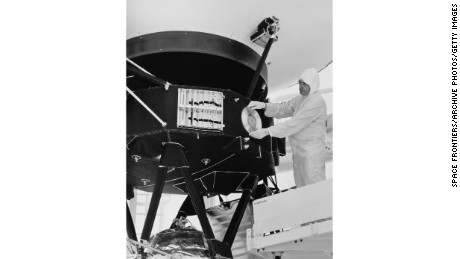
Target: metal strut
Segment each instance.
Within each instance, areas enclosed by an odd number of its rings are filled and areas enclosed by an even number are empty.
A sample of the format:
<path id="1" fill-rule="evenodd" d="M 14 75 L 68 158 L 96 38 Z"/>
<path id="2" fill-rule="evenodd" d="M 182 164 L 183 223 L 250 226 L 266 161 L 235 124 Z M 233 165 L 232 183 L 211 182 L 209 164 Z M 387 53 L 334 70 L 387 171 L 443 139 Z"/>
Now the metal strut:
<path id="1" fill-rule="evenodd" d="M 189 172 L 188 168 L 179 168 L 180 171 L 184 179 L 195 211 L 198 217 L 204 233 L 207 239 L 215 239 L 215 237 L 208 219 L 205 212 L 206 211 L 204 203 L 203 198 L 199 193 L 197 189 Z"/>
<path id="2" fill-rule="evenodd" d="M 245 187 L 243 187 L 243 193 L 235 211 L 228 228 L 224 237 L 223 242 L 228 244 L 231 248 L 239 228 L 242 219 L 247 206 L 250 200 L 252 192 L 256 190 L 258 182 L 258 176 L 252 173 L 248 178 L 247 183 Z"/>
<path id="3" fill-rule="evenodd" d="M 268 177 L 274 186 L 274 187 L 278 193 L 280 190 L 278 187 L 277 183 L 276 174 L 275 175 L 275 180 L 272 180 L 274 179 L 270 176 Z"/>
<path id="4" fill-rule="evenodd" d="M 153 75 L 149 72 L 134 62 L 128 58 L 126 58 L 127 61 L 134 66 L 139 69 L 143 72 L 153 77 L 156 77 Z"/>
<path id="5" fill-rule="evenodd" d="M 275 35 L 272 35 L 269 40 L 265 48 L 261 58 L 256 69 L 256 71 L 252 78 L 246 97 L 251 98 L 260 74 L 262 70 L 263 66 L 268 55 L 268 53 L 274 40 Z"/>
<path id="6" fill-rule="evenodd" d="M 127 202 L 126 204 L 126 216 L 127 222 L 126 224 L 127 228 L 127 232 L 128 238 L 132 240 L 137 241 L 137 238 L 134 224 L 130 211 L 128 204 Z"/>
<path id="7" fill-rule="evenodd" d="M 127 60 L 132 66 L 127 65 L 126 67 L 128 71 L 129 71 L 134 74 L 134 75 L 128 76 L 127 79 L 130 78 L 134 77 L 135 75 L 147 80 L 149 82 L 154 84 L 155 85 L 160 85 L 167 86 L 165 85 L 169 83 L 165 81 L 156 77 L 135 63 L 128 59 Z"/>
<path id="8" fill-rule="evenodd" d="M 158 120 L 163 127 L 165 127 L 167 124 L 156 115 L 141 99 L 130 89 L 126 86 L 127 91 L 143 106 L 146 110 Z"/>
<path id="9" fill-rule="evenodd" d="M 203 199 L 196 187 L 193 181 L 193 179 L 189 171 L 189 166 L 185 155 L 184 148 L 181 144 L 173 142 L 164 143 L 163 152 L 160 163 L 161 166 L 172 166 L 179 170 L 184 179 L 192 204 L 194 209 L 197 214 L 199 220 L 209 247 L 211 258 L 215 258 L 216 252 L 215 246 L 216 242 L 215 237 L 208 219 L 206 215 L 206 212 Z"/>
<path id="10" fill-rule="evenodd" d="M 158 208 L 162 193 L 165 181 L 167 174 L 167 167 L 160 167 L 156 175 L 155 184 L 152 194 L 150 202 L 142 233 L 141 239 L 149 241 L 154 222 Z"/>

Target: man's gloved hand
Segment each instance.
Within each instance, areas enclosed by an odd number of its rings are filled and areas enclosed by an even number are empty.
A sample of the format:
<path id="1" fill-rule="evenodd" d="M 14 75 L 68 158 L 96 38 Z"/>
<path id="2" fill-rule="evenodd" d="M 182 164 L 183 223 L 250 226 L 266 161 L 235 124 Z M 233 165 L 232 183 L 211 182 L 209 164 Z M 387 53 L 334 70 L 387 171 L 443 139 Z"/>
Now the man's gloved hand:
<path id="1" fill-rule="evenodd" d="M 248 105 L 247 107 L 251 109 L 262 109 L 266 108 L 266 103 L 257 101 L 251 101 Z"/>
<path id="2" fill-rule="evenodd" d="M 269 133 L 268 129 L 264 128 L 257 130 L 250 133 L 249 135 L 254 138 L 259 139 L 261 139 L 268 135 L 269 135 Z"/>

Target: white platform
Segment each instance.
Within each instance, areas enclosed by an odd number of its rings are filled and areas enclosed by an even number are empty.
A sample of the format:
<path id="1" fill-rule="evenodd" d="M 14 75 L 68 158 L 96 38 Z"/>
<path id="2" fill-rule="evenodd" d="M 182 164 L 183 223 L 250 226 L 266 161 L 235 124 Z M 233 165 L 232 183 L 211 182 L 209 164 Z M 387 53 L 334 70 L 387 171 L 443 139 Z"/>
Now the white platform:
<path id="1" fill-rule="evenodd" d="M 332 258 L 332 179 L 321 182 L 304 187 L 295 189 L 279 194 L 256 200 L 253 203 L 254 215 L 254 223 L 253 228 L 247 230 L 247 248 L 250 254 L 255 258 L 274 258 L 272 252 L 282 252 L 282 259 L 312 258 L 319 259 Z"/>

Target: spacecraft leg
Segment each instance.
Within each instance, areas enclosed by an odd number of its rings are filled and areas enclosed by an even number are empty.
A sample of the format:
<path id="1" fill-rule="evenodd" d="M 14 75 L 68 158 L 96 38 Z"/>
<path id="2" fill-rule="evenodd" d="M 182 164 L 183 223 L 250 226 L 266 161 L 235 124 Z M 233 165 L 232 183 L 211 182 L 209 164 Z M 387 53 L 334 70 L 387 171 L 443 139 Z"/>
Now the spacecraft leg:
<path id="1" fill-rule="evenodd" d="M 149 241 L 154 222 L 155 218 L 158 208 L 166 177 L 167 173 L 167 167 L 160 167 L 156 175 L 155 184 L 150 202 L 141 237 L 141 239 Z"/>
<path id="2" fill-rule="evenodd" d="M 137 238 L 134 224 L 130 211 L 128 204 L 126 204 L 126 210 L 127 228 L 127 232 L 128 238 L 133 239 L 131 240 L 137 241 Z"/>
<path id="3" fill-rule="evenodd" d="M 187 168 L 183 168 L 185 167 L 179 169 L 184 179 L 194 208 L 196 212 L 206 238 L 211 251 L 211 255 L 214 256 L 215 254 L 215 250 L 213 240 L 215 240 L 215 237 L 208 219 L 206 215 L 203 199 L 197 190 L 193 182 L 193 180 Z"/>
<path id="4" fill-rule="evenodd" d="M 163 149 L 163 153 L 161 158 L 160 165 L 165 167 L 172 166 L 179 170 L 183 177 L 194 209 L 197 214 L 199 220 L 209 247 L 211 258 L 215 258 L 216 253 L 226 257 L 232 258 L 231 249 L 227 244 L 216 240 L 210 224 L 206 214 L 203 198 L 198 191 L 195 185 L 192 177 L 189 171 L 188 163 L 185 155 L 184 148 L 181 144 L 173 142 L 165 142 Z"/>
<path id="5" fill-rule="evenodd" d="M 252 192 L 254 192 L 257 187 L 258 181 L 258 176 L 253 174 L 248 177 L 248 178 L 243 184 L 243 192 L 240 200 L 232 218 L 223 240 L 223 242 L 228 244 L 231 247 L 233 243 L 243 216 L 247 206 L 250 200 Z"/>

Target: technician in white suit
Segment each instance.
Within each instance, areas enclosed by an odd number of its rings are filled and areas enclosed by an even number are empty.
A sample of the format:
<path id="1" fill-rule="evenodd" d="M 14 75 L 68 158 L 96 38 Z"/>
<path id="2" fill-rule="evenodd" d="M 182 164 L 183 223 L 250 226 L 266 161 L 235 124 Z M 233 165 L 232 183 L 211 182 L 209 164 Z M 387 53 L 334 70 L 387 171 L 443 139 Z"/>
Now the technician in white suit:
<path id="1" fill-rule="evenodd" d="M 255 109 L 265 109 L 265 115 L 270 117 L 279 118 L 291 117 L 291 119 L 267 128 L 260 129 L 250 133 L 250 137 L 260 139 L 268 135 L 279 138 L 288 137 L 293 153 L 293 166 L 295 185 L 299 187 L 325 180 L 325 156 L 326 152 L 325 141 L 327 112 L 326 108 L 326 104 L 320 93 L 317 93 L 319 88 L 319 76 L 316 69 L 307 69 L 301 76 L 299 80 L 299 87 L 300 95 L 286 102 L 278 103 L 266 103 L 255 101 L 249 103 L 248 108 Z"/>

